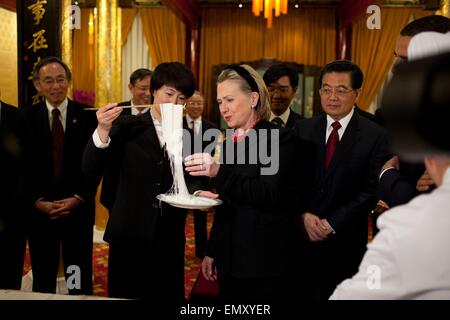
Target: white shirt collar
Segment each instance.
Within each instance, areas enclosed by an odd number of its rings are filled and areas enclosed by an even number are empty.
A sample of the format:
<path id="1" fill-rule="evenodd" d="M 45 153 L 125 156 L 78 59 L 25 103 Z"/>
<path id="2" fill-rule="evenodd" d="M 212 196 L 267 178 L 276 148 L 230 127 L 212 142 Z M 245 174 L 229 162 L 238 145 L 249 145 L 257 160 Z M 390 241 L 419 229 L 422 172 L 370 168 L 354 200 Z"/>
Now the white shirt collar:
<path id="1" fill-rule="evenodd" d="M 278 116 L 284 123 L 285 126 L 289 118 L 290 114 L 290 107 L 288 107 L 285 112 Z M 270 121 L 271 121 L 276 117 L 277 117 L 272 111 L 271 114 Z"/>
<path id="2" fill-rule="evenodd" d="M 344 117 L 338 121 L 340 123 L 341 127 L 338 131 L 339 137 L 339 139 L 341 139 L 352 117 L 354 113 L 354 106 L 349 113 Z M 326 142 L 333 128 L 331 126 L 335 121 L 331 116 L 327 115 L 327 119 L 326 136 Z"/>
<path id="3" fill-rule="evenodd" d="M 146 113 L 148 110 L 149 112 L 149 108 L 143 108 L 143 109 L 141 108 L 137 109 L 139 108 L 132 107 L 131 110 L 131 114 L 135 116 L 138 115 Z M 131 106 L 134 106 L 135 105 L 133 101 L 133 99 L 131 99 Z M 142 109 L 142 113 L 141 111 Z"/>
<path id="4" fill-rule="evenodd" d="M 202 123 L 201 122 L 202 117 L 201 116 L 197 117 L 199 118 L 193 119 L 187 114 L 186 115 L 186 119 L 188 123 L 188 124 L 192 121 L 193 121 L 198 124 L 198 123 Z"/>

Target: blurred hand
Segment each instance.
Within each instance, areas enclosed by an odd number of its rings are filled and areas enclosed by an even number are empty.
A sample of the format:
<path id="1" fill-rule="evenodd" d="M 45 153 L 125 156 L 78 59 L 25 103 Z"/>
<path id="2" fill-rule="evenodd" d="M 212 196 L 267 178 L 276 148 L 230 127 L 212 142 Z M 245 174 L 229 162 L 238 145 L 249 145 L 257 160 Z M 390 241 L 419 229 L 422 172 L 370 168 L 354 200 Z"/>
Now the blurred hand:
<path id="1" fill-rule="evenodd" d="M 112 127 L 112 122 L 118 118 L 123 109 L 124 108 L 118 107 L 116 103 L 111 103 L 97 110 L 96 114 L 98 122 L 97 131 L 99 135 L 100 139 L 104 143 L 108 142 L 109 133 Z"/>
<path id="2" fill-rule="evenodd" d="M 199 196 L 200 196 L 213 199 L 216 199 L 220 196 L 216 193 L 214 193 L 210 191 L 202 191 L 197 194 Z"/>
<path id="3" fill-rule="evenodd" d="M 393 167 L 398 170 L 399 170 L 399 160 L 397 156 L 394 156 L 386 162 L 383 166 L 381 170 L 382 171 L 389 168 Z"/>
<path id="4" fill-rule="evenodd" d="M 331 232 L 327 226 L 319 217 L 311 213 L 307 212 L 302 215 L 304 225 L 307 232 L 308 236 L 311 241 L 321 241 L 326 239 L 328 234 Z"/>
<path id="5" fill-rule="evenodd" d="M 214 259 L 208 256 L 205 256 L 202 262 L 202 273 L 206 280 L 211 281 L 216 281 L 217 279 L 217 269 L 214 264 Z"/>
<path id="6" fill-rule="evenodd" d="M 209 153 L 196 153 L 185 158 L 186 171 L 190 173 L 190 175 L 195 176 L 202 176 L 215 177 L 219 171 L 220 165 L 213 159 Z"/>
<path id="7" fill-rule="evenodd" d="M 421 192 L 425 192 L 429 190 L 430 188 L 430 186 L 434 185 L 434 183 L 427 171 L 425 170 L 424 174 L 421 176 L 417 182 L 416 187 L 417 191 Z"/>

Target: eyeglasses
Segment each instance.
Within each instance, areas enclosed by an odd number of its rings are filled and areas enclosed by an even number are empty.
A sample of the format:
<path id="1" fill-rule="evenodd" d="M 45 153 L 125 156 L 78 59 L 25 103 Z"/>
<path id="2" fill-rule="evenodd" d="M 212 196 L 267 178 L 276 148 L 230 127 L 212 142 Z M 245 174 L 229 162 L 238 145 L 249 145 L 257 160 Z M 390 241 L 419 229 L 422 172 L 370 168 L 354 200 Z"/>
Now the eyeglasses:
<path id="1" fill-rule="evenodd" d="M 139 86 L 135 85 L 137 86 L 134 86 L 135 88 L 141 91 L 146 91 L 150 90 L 150 87 L 146 86 L 143 87 Z"/>
<path id="2" fill-rule="evenodd" d="M 46 85 L 46 86 L 50 86 L 56 83 L 60 85 L 62 85 L 66 84 L 67 80 L 67 78 L 63 77 L 59 77 L 55 79 L 51 78 L 39 79 L 39 81 L 40 81 Z"/>
<path id="3" fill-rule="evenodd" d="M 276 86 L 270 85 L 268 88 L 269 93 L 275 93 L 277 91 L 282 94 L 286 94 L 289 93 L 289 86 Z"/>
<path id="4" fill-rule="evenodd" d="M 329 96 L 334 92 L 335 95 L 338 96 L 342 97 L 355 90 L 353 89 L 349 89 L 342 87 L 338 87 L 333 89 L 332 87 L 324 87 L 318 90 L 321 96 Z"/>
<path id="5" fill-rule="evenodd" d="M 188 101 L 187 104 L 189 106 L 204 105 L 204 101 Z"/>

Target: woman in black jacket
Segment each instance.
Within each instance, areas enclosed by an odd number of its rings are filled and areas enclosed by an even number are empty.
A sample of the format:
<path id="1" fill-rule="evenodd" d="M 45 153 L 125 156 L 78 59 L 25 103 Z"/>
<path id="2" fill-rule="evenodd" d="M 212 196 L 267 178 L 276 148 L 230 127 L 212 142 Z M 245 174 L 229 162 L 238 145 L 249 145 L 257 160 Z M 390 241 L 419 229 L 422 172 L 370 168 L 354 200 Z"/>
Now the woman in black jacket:
<path id="1" fill-rule="evenodd" d="M 205 278 L 210 281 L 219 280 L 219 293 L 224 300 L 255 301 L 280 301 L 293 297 L 294 282 L 292 277 L 297 273 L 296 267 L 297 243 L 296 217 L 300 210 L 300 198 L 299 189 L 296 183 L 299 171 L 297 141 L 294 134 L 289 129 L 277 127 L 268 122 L 270 115 L 269 95 L 262 79 L 256 71 L 247 65 L 230 65 L 219 75 L 217 89 L 217 99 L 221 113 L 229 128 L 222 149 L 221 162 L 217 162 L 208 154 L 195 154 L 186 158 L 186 169 L 191 175 L 212 177 L 212 185 L 217 193 L 202 191 L 200 195 L 215 198 L 220 197 L 223 201 L 223 205 L 217 207 L 214 222 L 208 244 L 207 254 L 202 263 L 202 272 Z"/>

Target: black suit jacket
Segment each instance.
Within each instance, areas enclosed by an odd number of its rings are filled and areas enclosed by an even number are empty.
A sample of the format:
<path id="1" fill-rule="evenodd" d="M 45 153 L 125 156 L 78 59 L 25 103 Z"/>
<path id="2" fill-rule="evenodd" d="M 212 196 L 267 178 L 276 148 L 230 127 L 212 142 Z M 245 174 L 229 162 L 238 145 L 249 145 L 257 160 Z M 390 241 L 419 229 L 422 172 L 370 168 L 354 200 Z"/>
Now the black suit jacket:
<path id="1" fill-rule="evenodd" d="M 331 234 L 326 240 L 310 244 L 316 266 L 317 272 L 325 272 L 324 277 L 331 277 L 335 283 L 327 284 L 332 286 L 356 272 L 366 247 L 368 226 L 368 215 L 377 203 L 376 191 L 378 176 L 381 167 L 388 158 L 387 136 L 384 128 L 354 112 L 352 117 L 338 145 L 329 168 L 325 168 L 325 156 L 326 114 L 301 121 L 296 128 L 298 135 L 314 147 L 315 167 L 310 169 L 315 171 L 315 176 L 309 212 L 327 220 L 336 232 L 335 236 Z"/>
<path id="2" fill-rule="evenodd" d="M 377 190 L 379 199 L 384 201 L 390 208 L 399 205 L 409 202 L 412 199 L 419 194 L 416 188 L 417 180 L 425 173 L 425 167 L 423 163 L 410 163 L 399 161 L 400 171 L 394 168 L 384 172 L 379 181 L 378 188 Z M 434 185 L 432 185 L 429 191 L 434 190 Z"/>
<path id="3" fill-rule="evenodd" d="M 131 115 L 131 108 L 125 108 L 127 109 L 123 109 L 121 113 L 121 117 L 123 115 Z M 127 101 L 120 102 L 116 105 L 121 106 L 126 106 L 131 105 L 131 100 Z"/>
<path id="4" fill-rule="evenodd" d="M 2 102 L 1 103 L 0 126 L 0 159 L 1 181 L 0 204 L 0 241 L 2 241 L 4 235 L 9 234 L 14 237 L 14 232 L 17 232 L 16 227 L 24 228 L 20 226 L 22 218 L 23 203 L 26 195 L 26 186 L 24 182 L 23 162 L 24 157 L 22 129 L 23 127 L 19 113 L 17 108 Z"/>
<path id="5" fill-rule="evenodd" d="M 291 109 L 290 110 L 290 115 L 289 115 L 287 123 L 286 122 L 286 127 L 290 128 L 294 128 L 298 121 L 299 121 L 305 118 L 301 115 L 295 112 Z"/>
<path id="6" fill-rule="evenodd" d="M 95 113 L 83 110 L 88 106 L 69 100 L 67 110 L 66 127 L 64 135 L 64 145 L 62 169 L 62 181 L 56 185 L 53 180 L 53 172 L 52 139 L 48 115 L 48 110 L 44 101 L 26 109 L 24 113 L 26 133 L 27 157 L 30 159 L 28 167 L 28 175 L 31 188 L 31 204 L 40 199 L 53 200 L 72 197 L 76 194 L 82 198 L 85 202 L 91 221 L 94 222 L 94 202 L 95 190 L 92 185 L 88 185 L 81 171 L 81 162 L 83 153 L 86 145 L 96 127 L 97 123 Z"/>
<path id="7" fill-rule="evenodd" d="M 223 274 L 230 274 L 239 278 L 251 278 L 272 277 L 289 274 L 296 268 L 294 263 L 297 242 L 295 240 L 295 220 L 298 209 L 295 204 L 294 198 L 299 196 L 295 191 L 296 163 L 296 139 L 293 131 L 287 128 L 278 128 L 266 121 L 260 121 L 255 127 L 257 140 L 249 146 L 247 142 L 242 152 L 237 151 L 234 155 L 234 163 L 227 162 L 221 165 L 213 184 L 224 203 L 216 208 L 215 217 L 208 244 L 207 255 L 214 258 L 219 272 Z M 248 159 L 245 164 L 236 164 L 236 154 L 249 156 L 249 150 L 255 151 L 257 144 L 267 147 L 268 153 L 273 152 L 279 164 L 278 172 L 271 175 L 261 175 L 260 169 L 265 167 L 259 159 L 256 164 L 249 163 Z M 222 160 L 226 161 L 229 150 L 244 142 L 234 143 L 227 138 L 222 149 L 223 153 Z M 269 133 L 273 131 L 279 132 L 279 141 L 274 141 L 274 147 L 279 147 L 279 153 L 271 148 L 272 137 L 263 135 L 264 130 Z"/>
<path id="8" fill-rule="evenodd" d="M 104 173 L 103 178 L 100 197 L 100 203 L 108 209 L 108 211 L 111 211 L 113 206 L 117 190 L 119 177 L 119 172 L 113 171 L 114 166 L 110 166 Z M 131 108 L 127 108 L 122 110 L 120 117 L 125 116 L 132 116 Z M 118 106 L 126 106 L 131 105 L 131 100 L 129 101 L 118 102 Z"/>
<path id="9" fill-rule="evenodd" d="M 105 241 L 114 244 L 130 244 L 138 242 L 145 246 L 155 245 L 170 248 L 174 246 L 180 247 L 184 245 L 184 221 L 185 209 L 176 208 L 159 201 L 156 196 L 167 191 L 171 188 L 173 180 L 169 161 L 165 152 L 161 147 L 150 114 L 147 113 L 141 116 L 122 116 L 116 120 L 110 133 L 111 143 L 109 147 L 105 149 L 96 148 L 91 137 L 86 148 L 83 159 L 83 171 L 94 183 L 98 183 L 105 170 L 119 173 L 115 199 L 111 210 L 104 237 Z M 154 240 L 160 242 L 154 244 Z"/>
<path id="10" fill-rule="evenodd" d="M 26 241 L 25 237 L 24 218 L 24 204 L 26 200 L 26 185 L 24 182 L 24 156 L 22 131 L 23 125 L 17 108 L 2 102 L 1 101 L 0 118 L 0 231 L 0 288 L 5 289 L 20 289 Z"/>

